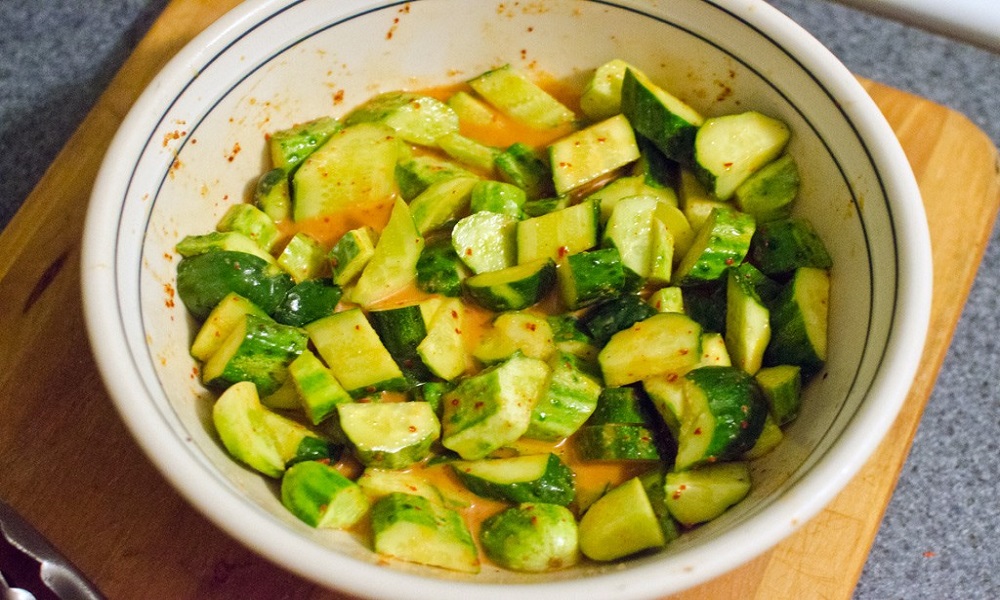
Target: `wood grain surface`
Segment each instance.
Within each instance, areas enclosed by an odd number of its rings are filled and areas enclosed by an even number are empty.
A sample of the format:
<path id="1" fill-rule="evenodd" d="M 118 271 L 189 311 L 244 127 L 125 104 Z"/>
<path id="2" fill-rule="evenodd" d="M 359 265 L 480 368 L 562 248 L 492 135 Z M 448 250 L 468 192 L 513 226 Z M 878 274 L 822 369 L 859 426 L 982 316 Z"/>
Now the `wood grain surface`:
<path id="1" fill-rule="evenodd" d="M 90 353 L 80 305 L 79 260 L 81 230 L 90 191 L 101 160 L 119 123 L 150 78 L 190 39 L 234 4 L 235 0 L 175 0 L 170 3 L 0 237 L 0 493 L 82 569 L 109 598 L 345 598 L 315 586 L 257 556 L 203 518 L 170 488 L 128 435 L 104 389 Z M 894 128 L 917 174 L 931 229 L 935 275 L 932 323 L 921 369 L 900 416 L 872 459 L 827 509 L 771 551 L 727 575 L 670 599 L 850 598 L 946 352 L 1000 206 L 1000 181 L 996 150 L 986 136 L 961 115 L 939 105 L 869 81 L 863 82 Z"/>

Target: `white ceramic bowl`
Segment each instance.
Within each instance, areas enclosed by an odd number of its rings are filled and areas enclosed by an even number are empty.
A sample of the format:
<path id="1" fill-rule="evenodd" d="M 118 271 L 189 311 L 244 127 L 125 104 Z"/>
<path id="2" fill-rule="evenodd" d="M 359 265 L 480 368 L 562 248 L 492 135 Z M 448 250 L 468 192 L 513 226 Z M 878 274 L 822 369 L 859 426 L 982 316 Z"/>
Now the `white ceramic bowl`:
<path id="1" fill-rule="evenodd" d="M 897 140 L 873 102 L 844 67 L 812 37 L 764 2 L 753 0 L 540 0 L 529 2 L 450 0 L 250 0 L 221 19 L 179 53 L 135 104 L 113 142 L 94 190 L 85 230 L 83 269 L 86 316 L 97 361 L 124 421 L 165 477 L 195 506 L 228 533 L 270 559 L 317 582 L 363 596 L 390 598 L 644 598 L 664 595 L 713 578 L 763 552 L 817 513 L 852 477 L 883 437 L 909 390 L 924 340 L 930 305 L 930 247 L 920 195 Z M 787 121 L 794 133 L 790 146 L 804 178 L 797 210 L 811 219 L 827 242 L 833 257 L 829 366 L 807 389 L 802 412 L 778 450 L 753 464 L 755 487 L 747 499 L 719 519 L 683 537 L 661 552 L 606 567 L 585 566 L 543 575 L 520 575 L 487 569 L 474 579 L 410 565 L 387 567 L 346 533 L 311 530 L 285 511 L 265 481 L 232 461 L 209 431 L 209 395 L 199 383 L 188 350 L 193 324 L 175 295 L 176 242 L 185 235 L 210 231 L 229 205 L 245 200 L 248 184 L 265 168 L 265 133 L 325 114 L 339 115 L 376 92 L 458 82 L 507 62 L 580 85 L 594 67 L 612 58 L 625 58 L 709 116 L 753 108 Z"/>

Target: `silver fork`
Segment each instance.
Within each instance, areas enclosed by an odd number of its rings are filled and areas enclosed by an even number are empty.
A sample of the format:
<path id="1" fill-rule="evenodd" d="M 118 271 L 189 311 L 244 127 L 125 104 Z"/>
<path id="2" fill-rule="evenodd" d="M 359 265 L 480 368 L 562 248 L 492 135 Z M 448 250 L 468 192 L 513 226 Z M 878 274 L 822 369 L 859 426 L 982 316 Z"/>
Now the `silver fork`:
<path id="1" fill-rule="evenodd" d="M 32 561 L 37 570 L 31 580 L 37 578 L 45 589 L 35 590 L 35 594 L 44 597 L 53 596 L 65 600 L 99 600 L 104 598 L 91 583 L 28 522 L 6 503 L 0 500 L 0 542 L 14 552 L 19 564 L 25 561 Z M 11 587 L 0 573 L 0 592 L 4 592 L 1 600 L 35 600 L 35 595 L 24 589 Z M 28 566 L 24 570 L 27 578 Z M 27 585 L 27 580 L 20 584 Z"/>
<path id="2" fill-rule="evenodd" d="M 3 600 L 36 600 L 34 595 L 26 590 L 10 586 L 5 579 L 2 572 L 0 572 L 0 597 Z"/>

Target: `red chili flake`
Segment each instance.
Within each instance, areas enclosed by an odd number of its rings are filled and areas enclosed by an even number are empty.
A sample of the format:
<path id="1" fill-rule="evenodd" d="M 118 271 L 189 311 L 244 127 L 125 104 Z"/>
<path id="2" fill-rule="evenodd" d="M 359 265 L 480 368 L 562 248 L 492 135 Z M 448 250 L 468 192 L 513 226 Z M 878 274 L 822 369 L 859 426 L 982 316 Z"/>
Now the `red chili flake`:
<path id="1" fill-rule="evenodd" d="M 452 309 L 450 315 L 451 313 L 452 318 L 457 319 L 459 316 L 457 311 Z"/>
<path id="2" fill-rule="evenodd" d="M 732 162 L 725 162 L 727 163 L 723 163 L 724 168 L 728 169 L 732 167 L 734 163 Z"/>
<path id="3" fill-rule="evenodd" d="M 666 378 L 668 382 L 673 382 L 677 380 L 678 378 L 678 374 L 676 373 L 670 373 L 666 375 Z"/>
<path id="4" fill-rule="evenodd" d="M 462 333 L 461 329 L 457 328 L 454 329 L 454 330 L 457 335 L 461 335 Z"/>
<path id="5" fill-rule="evenodd" d="M 467 256 L 471 256 L 473 255 L 473 251 L 472 248 L 467 248 L 465 251 L 465 255 Z"/>
<path id="6" fill-rule="evenodd" d="M 725 264 L 728 266 L 732 266 L 734 263 L 735 262 L 733 258 L 731 257 L 727 258 L 726 257 Z"/>
<path id="7" fill-rule="evenodd" d="M 683 356 L 683 355 L 687 355 L 689 353 L 689 349 L 685 348 L 683 348 L 679 350 L 679 354 Z"/>
<path id="8" fill-rule="evenodd" d="M 527 323 L 525 326 L 526 329 L 530 331 L 536 331 L 537 327 L 537 324 L 533 323 Z"/>
<path id="9" fill-rule="evenodd" d="M 701 435 L 702 433 L 702 431 L 700 427 L 698 428 L 696 428 L 693 433 L 695 435 Z"/>
<path id="10" fill-rule="evenodd" d="M 570 252 L 569 248 L 566 246 L 560 246 L 558 249 L 558 258 L 562 258 L 568 255 Z"/>
<path id="11" fill-rule="evenodd" d="M 459 399 L 456 398 L 451 400 L 451 405 L 456 407 L 459 406 L 460 402 Z"/>
<path id="12" fill-rule="evenodd" d="M 744 420 L 740 422 L 740 428 L 743 429 L 747 429 L 749 425 L 748 421 Z"/>
<path id="13" fill-rule="evenodd" d="M 483 408 L 484 404 L 485 403 L 481 401 L 477 401 L 474 405 L 474 408 L 479 409 Z"/>
<path id="14" fill-rule="evenodd" d="M 923 553 L 923 557 L 928 558 L 932 558 L 936 556 L 936 553 L 932 551 L 926 551 Z"/>
<path id="15" fill-rule="evenodd" d="M 172 285 L 168 283 L 164 285 L 164 290 L 167 296 L 165 303 L 167 308 L 173 308 L 175 305 L 175 295 L 176 293 Z"/>
<path id="16" fill-rule="evenodd" d="M 409 424 L 408 429 L 411 433 L 417 431 L 417 427 L 414 425 L 410 425 Z"/>
<path id="17" fill-rule="evenodd" d="M 234 162 L 236 155 L 238 155 L 241 150 L 239 142 L 235 143 L 231 152 L 227 157 L 227 162 Z"/>

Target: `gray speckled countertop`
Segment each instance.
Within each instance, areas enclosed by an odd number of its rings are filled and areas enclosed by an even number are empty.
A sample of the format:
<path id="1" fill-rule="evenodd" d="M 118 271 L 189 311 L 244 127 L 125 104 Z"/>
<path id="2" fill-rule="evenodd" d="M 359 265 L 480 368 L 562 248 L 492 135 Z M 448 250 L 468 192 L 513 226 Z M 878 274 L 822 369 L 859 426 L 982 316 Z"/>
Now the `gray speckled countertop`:
<path id="1" fill-rule="evenodd" d="M 994 379 L 1000 371 L 997 336 L 1000 331 L 1000 230 L 995 230 L 987 252 L 868 561 L 854 596 L 859 599 L 1000 599 L 1000 503 L 1000 391 Z M 48 0 L 32 3 L 21 0 L 1 0 L 0 5 L 0 167 L 0 228 L 5 226 L 165 4 L 166 0 Z M 963 113 L 1000 146 L 1000 55 L 820 0 L 771 0 L 772 4 L 796 20 L 831 49 L 854 73 L 935 101 Z"/>

